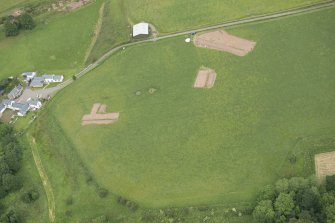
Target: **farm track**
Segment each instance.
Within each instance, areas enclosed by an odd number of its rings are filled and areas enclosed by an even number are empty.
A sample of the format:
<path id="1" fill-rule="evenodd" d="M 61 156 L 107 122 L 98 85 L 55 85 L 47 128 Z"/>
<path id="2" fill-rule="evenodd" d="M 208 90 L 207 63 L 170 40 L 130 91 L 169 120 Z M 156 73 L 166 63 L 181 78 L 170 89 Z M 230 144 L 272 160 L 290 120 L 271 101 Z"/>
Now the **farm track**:
<path id="1" fill-rule="evenodd" d="M 54 196 L 51 184 L 45 171 L 36 145 L 35 138 L 31 137 L 31 140 L 29 136 L 26 138 L 28 138 L 33 156 L 35 163 L 37 169 L 39 174 L 42 181 L 43 186 L 47 196 L 48 205 L 48 209 L 49 217 L 50 221 L 53 222 L 55 221 L 55 203 Z"/>

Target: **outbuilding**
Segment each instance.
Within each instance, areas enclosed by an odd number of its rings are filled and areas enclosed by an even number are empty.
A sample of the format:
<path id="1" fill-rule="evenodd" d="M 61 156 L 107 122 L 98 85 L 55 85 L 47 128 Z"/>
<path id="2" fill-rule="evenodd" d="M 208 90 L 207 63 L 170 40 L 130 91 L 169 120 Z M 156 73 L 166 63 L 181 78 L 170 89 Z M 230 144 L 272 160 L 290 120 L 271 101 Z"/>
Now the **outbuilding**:
<path id="1" fill-rule="evenodd" d="M 149 29 L 149 24 L 144 22 L 140 22 L 142 23 L 139 23 L 133 26 L 133 37 L 136 37 L 144 35 L 149 35 L 150 30 Z"/>

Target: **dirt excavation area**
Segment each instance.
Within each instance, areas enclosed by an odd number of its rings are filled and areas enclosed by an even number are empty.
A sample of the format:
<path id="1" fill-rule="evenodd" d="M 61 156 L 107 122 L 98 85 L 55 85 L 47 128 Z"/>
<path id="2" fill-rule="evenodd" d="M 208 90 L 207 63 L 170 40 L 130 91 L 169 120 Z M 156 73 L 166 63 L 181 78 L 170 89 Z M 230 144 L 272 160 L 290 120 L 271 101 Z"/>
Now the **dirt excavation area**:
<path id="1" fill-rule="evenodd" d="M 197 88 L 212 88 L 214 85 L 216 79 L 216 75 L 217 75 L 215 71 L 211 69 L 202 67 L 204 68 L 200 68 L 197 74 L 196 81 L 195 79 L 194 86 L 192 87 Z"/>
<path id="2" fill-rule="evenodd" d="M 119 116 L 119 114 L 118 112 L 112 113 L 106 113 L 106 110 L 107 106 L 103 104 L 97 103 L 95 103 L 92 108 L 91 111 L 91 113 L 89 114 L 84 115 L 82 119 L 82 125 L 97 124 L 111 124 L 118 120 Z"/>
<path id="3" fill-rule="evenodd" d="M 253 50 L 256 45 L 256 42 L 248 40 L 235 36 L 231 35 L 226 32 L 222 30 L 218 30 L 220 31 L 215 31 L 197 35 L 194 39 L 194 43 L 197 47 L 206 48 L 222 51 L 231 53 L 238 56 L 244 56 L 246 55 Z"/>
<path id="4" fill-rule="evenodd" d="M 330 176 L 335 174 L 335 151 L 333 152 L 331 152 L 323 153 L 315 155 L 315 164 L 316 176 L 320 178 L 321 177 Z"/>

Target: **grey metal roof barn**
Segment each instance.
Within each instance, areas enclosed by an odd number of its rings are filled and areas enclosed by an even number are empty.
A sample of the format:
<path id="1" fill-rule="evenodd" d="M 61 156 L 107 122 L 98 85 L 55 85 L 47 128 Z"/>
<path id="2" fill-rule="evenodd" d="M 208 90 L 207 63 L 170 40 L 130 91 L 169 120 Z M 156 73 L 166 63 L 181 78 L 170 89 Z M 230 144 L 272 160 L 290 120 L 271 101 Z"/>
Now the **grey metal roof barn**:
<path id="1" fill-rule="evenodd" d="M 18 97 L 22 94 L 23 88 L 23 86 L 19 84 L 18 86 L 17 86 L 13 89 L 12 90 L 8 95 L 9 100 L 10 99 L 14 99 Z"/>
<path id="2" fill-rule="evenodd" d="M 42 77 L 34 77 L 31 82 L 30 85 L 32 87 L 43 87 L 44 83 L 44 78 Z"/>

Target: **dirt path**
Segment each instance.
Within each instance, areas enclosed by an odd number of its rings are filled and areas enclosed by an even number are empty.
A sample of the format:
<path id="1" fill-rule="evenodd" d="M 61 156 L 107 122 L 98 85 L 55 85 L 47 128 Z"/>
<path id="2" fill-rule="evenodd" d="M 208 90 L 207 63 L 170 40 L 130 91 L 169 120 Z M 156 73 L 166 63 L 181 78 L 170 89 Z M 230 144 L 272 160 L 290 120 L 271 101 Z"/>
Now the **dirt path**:
<path id="1" fill-rule="evenodd" d="M 54 222 L 55 220 L 55 203 L 53 191 L 49 180 L 45 171 L 43 167 L 42 162 L 40 158 L 38 150 L 36 145 L 35 138 L 27 136 L 28 140 L 29 141 L 33 156 L 36 166 L 42 181 L 44 189 L 46 193 L 48 202 L 48 206 L 49 218 L 51 222 Z"/>
<path id="2" fill-rule="evenodd" d="M 103 18 L 103 14 L 105 6 L 105 1 L 101 6 L 99 11 L 99 15 L 98 19 L 94 32 L 90 45 L 86 52 L 84 61 L 86 64 L 86 62 L 88 58 L 91 53 L 92 50 L 95 45 L 99 35 L 101 31 Z"/>

